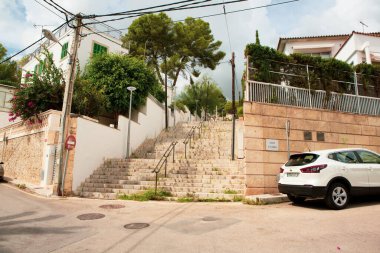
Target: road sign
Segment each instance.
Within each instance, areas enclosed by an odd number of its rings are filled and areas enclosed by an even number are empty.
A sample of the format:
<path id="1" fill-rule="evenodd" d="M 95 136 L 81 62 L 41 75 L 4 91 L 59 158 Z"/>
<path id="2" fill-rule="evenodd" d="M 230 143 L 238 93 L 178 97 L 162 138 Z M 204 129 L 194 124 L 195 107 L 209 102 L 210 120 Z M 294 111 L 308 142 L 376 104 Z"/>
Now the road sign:
<path id="1" fill-rule="evenodd" d="M 67 150 L 71 150 L 75 148 L 76 144 L 76 139 L 74 135 L 69 135 L 66 140 L 65 145 L 65 147 Z"/>

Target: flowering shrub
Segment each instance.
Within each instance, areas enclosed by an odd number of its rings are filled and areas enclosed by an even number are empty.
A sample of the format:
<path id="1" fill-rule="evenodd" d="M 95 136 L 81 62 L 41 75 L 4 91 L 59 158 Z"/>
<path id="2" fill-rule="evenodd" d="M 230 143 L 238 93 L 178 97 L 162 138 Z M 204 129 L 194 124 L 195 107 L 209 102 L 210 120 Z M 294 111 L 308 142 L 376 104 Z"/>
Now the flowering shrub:
<path id="1" fill-rule="evenodd" d="M 62 71 L 55 66 L 51 55 L 46 51 L 42 54 L 45 56 L 45 61 L 39 60 L 43 67 L 41 74 L 39 75 L 35 73 L 33 74 L 28 73 L 25 77 L 24 83 L 19 85 L 16 89 L 13 97 L 10 101 L 12 105 L 9 121 L 13 121 L 20 117 L 23 121 L 27 121 L 30 125 L 39 121 L 38 114 L 50 109 L 61 110 L 62 105 L 64 86 L 64 81 Z"/>

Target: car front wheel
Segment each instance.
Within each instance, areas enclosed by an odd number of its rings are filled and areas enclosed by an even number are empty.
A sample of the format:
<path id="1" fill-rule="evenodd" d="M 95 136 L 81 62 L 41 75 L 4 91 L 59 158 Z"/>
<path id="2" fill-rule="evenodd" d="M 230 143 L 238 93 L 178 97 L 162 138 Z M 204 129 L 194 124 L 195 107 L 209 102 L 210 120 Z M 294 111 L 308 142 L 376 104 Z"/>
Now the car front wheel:
<path id="1" fill-rule="evenodd" d="M 340 183 L 333 183 L 329 188 L 326 195 L 325 200 L 326 203 L 329 208 L 337 210 L 343 209 L 347 207 L 350 198 L 348 189 L 344 184 Z"/>
<path id="2" fill-rule="evenodd" d="M 289 200 L 295 204 L 299 204 L 304 202 L 306 198 L 304 197 L 299 197 L 292 195 L 288 194 L 287 197 L 288 195 Z"/>

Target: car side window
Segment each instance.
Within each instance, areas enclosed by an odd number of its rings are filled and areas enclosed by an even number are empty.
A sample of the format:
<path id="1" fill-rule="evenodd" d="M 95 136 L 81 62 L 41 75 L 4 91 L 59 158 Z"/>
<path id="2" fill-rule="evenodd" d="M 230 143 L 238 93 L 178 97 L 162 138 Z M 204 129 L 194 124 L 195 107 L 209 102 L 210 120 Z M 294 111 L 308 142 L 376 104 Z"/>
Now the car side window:
<path id="1" fill-rule="evenodd" d="M 357 153 L 361 159 L 363 163 L 369 163 L 376 164 L 380 164 L 380 156 L 377 155 L 371 152 L 365 151 L 357 151 Z"/>
<path id="2" fill-rule="evenodd" d="M 342 151 L 344 152 L 339 152 L 335 153 L 336 159 L 333 159 L 344 163 L 357 163 L 359 162 L 354 152 L 350 151 Z"/>

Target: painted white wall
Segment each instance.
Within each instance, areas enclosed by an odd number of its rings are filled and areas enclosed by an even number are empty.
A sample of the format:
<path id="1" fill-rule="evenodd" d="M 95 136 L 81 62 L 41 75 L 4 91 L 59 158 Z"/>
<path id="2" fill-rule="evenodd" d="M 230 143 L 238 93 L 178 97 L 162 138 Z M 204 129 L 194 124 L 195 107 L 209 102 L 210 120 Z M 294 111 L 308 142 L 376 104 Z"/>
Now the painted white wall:
<path id="1" fill-rule="evenodd" d="M 356 65 L 366 61 L 365 53 L 364 51 L 366 46 L 368 46 L 370 54 L 375 53 L 380 53 L 380 37 L 377 37 L 354 33 L 348 41 L 336 56 L 335 58 L 346 62 L 350 64 L 352 63 Z"/>
<path id="2" fill-rule="evenodd" d="M 10 102 L 9 101 L 13 96 L 14 88 L 6 85 L 0 84 L 0 128 L 10 125 L 19 121 L 21 120 L 16 118 L 15 122 L 9 122 L 9 114 L 11 106 Z"/>
<path id="3" fill-rule="evenodd" d="M 75 153 L 73 175 L 73 191 L 76 191 L 80 184 L 100 166 L 106 158 L 124 158 L 126 155 L 128 124 L 128 118 L 119 115 L 118 122 L 118 129 L 111 128 L 86 119 L 78 118 L 77 127 L 77 144 L 75 149 Z M 145 106 L 140 109 L 138 113 L 138 121 L 131 121 L 130 141 L 131 153 L 136 149 L 148 138 L 154 138 L 158 136 L 165 127 L 165 119 L 164 108 L 162 104 L 156 100 L 153 96 L 149 95 Z M 185 113 L 175 110 L 176 114 L 176 124 L 190 120 L 190 112 Z M 174 118 L 171 116 L 169 120 L 170 125 L 173 126 Z"/>
<path id="4" fill-rule="evenodd" d="M 108 52 L 111 53 L 127 54 L 128 50 L 121 47 L 122 42 L 118 39 L 112 37 L 106 34 L 99 35 L 94 33 L 86 28 L 82 28 L 82 34 L 89 34 L 82 38 L 78 50 L 77 55 L 79 62 L 81 71 L 82 71 L 92 55 L 93 47 L 93 43 L 95 42 L 108 48 Z M 44 44 L 49 52 L 53 54 L 53 59 L 56 66 L 62 70 L 64 74 L 68 73 L 69 66 L 68 62 L 69 54 L 61 60 L 61 55 L 62 47 L 57 43 L 45 41 Z M 64 26 L 56 35 L 57 38 L 62 45 L 68 41 L 68 51 L 70 51 L 74 37 L 74 33 L 72 29 L 68 29 Z M 33 72 L 35 67 L 39 62 L 37 58 L 41 58 L 42 61 L 45 57 L 38 52 L 42 49 L 38 48 L 33 55 L 29 62 L 23 67 L 22 76 L 24 77 L 27 72 Z"/>
<path id="5" fill-rule="evenodd" d="M 289 55 L 295 52 L 306 53 L 310 53 L 327 52 L 327 51 L 331 52 L 330 56 L 333 57 L 339 49 L 342 44 L 343 44 L 345 40 L 343 39 L 327 39 L 329 40 L 323 39 L 319 40 L 315 39 L 307 39 L 309 40 L 293 41 L 288 41 L 285 46 L 283 52 L 287 55 Z"/>
<path id="6" fill-rule="evenodd" d="M 75 153 L 73 175 L 73 190 L 75 191 L 78 187 L 93 171 L 99 167 L 106 158 L 118 158 L 122 157 L 123 145 L 122 133 L 120 130 L 105 126 L 83 118 L 77 118 L 77 132 L 76 136 L 77 142 L 75 149 Z"/>

